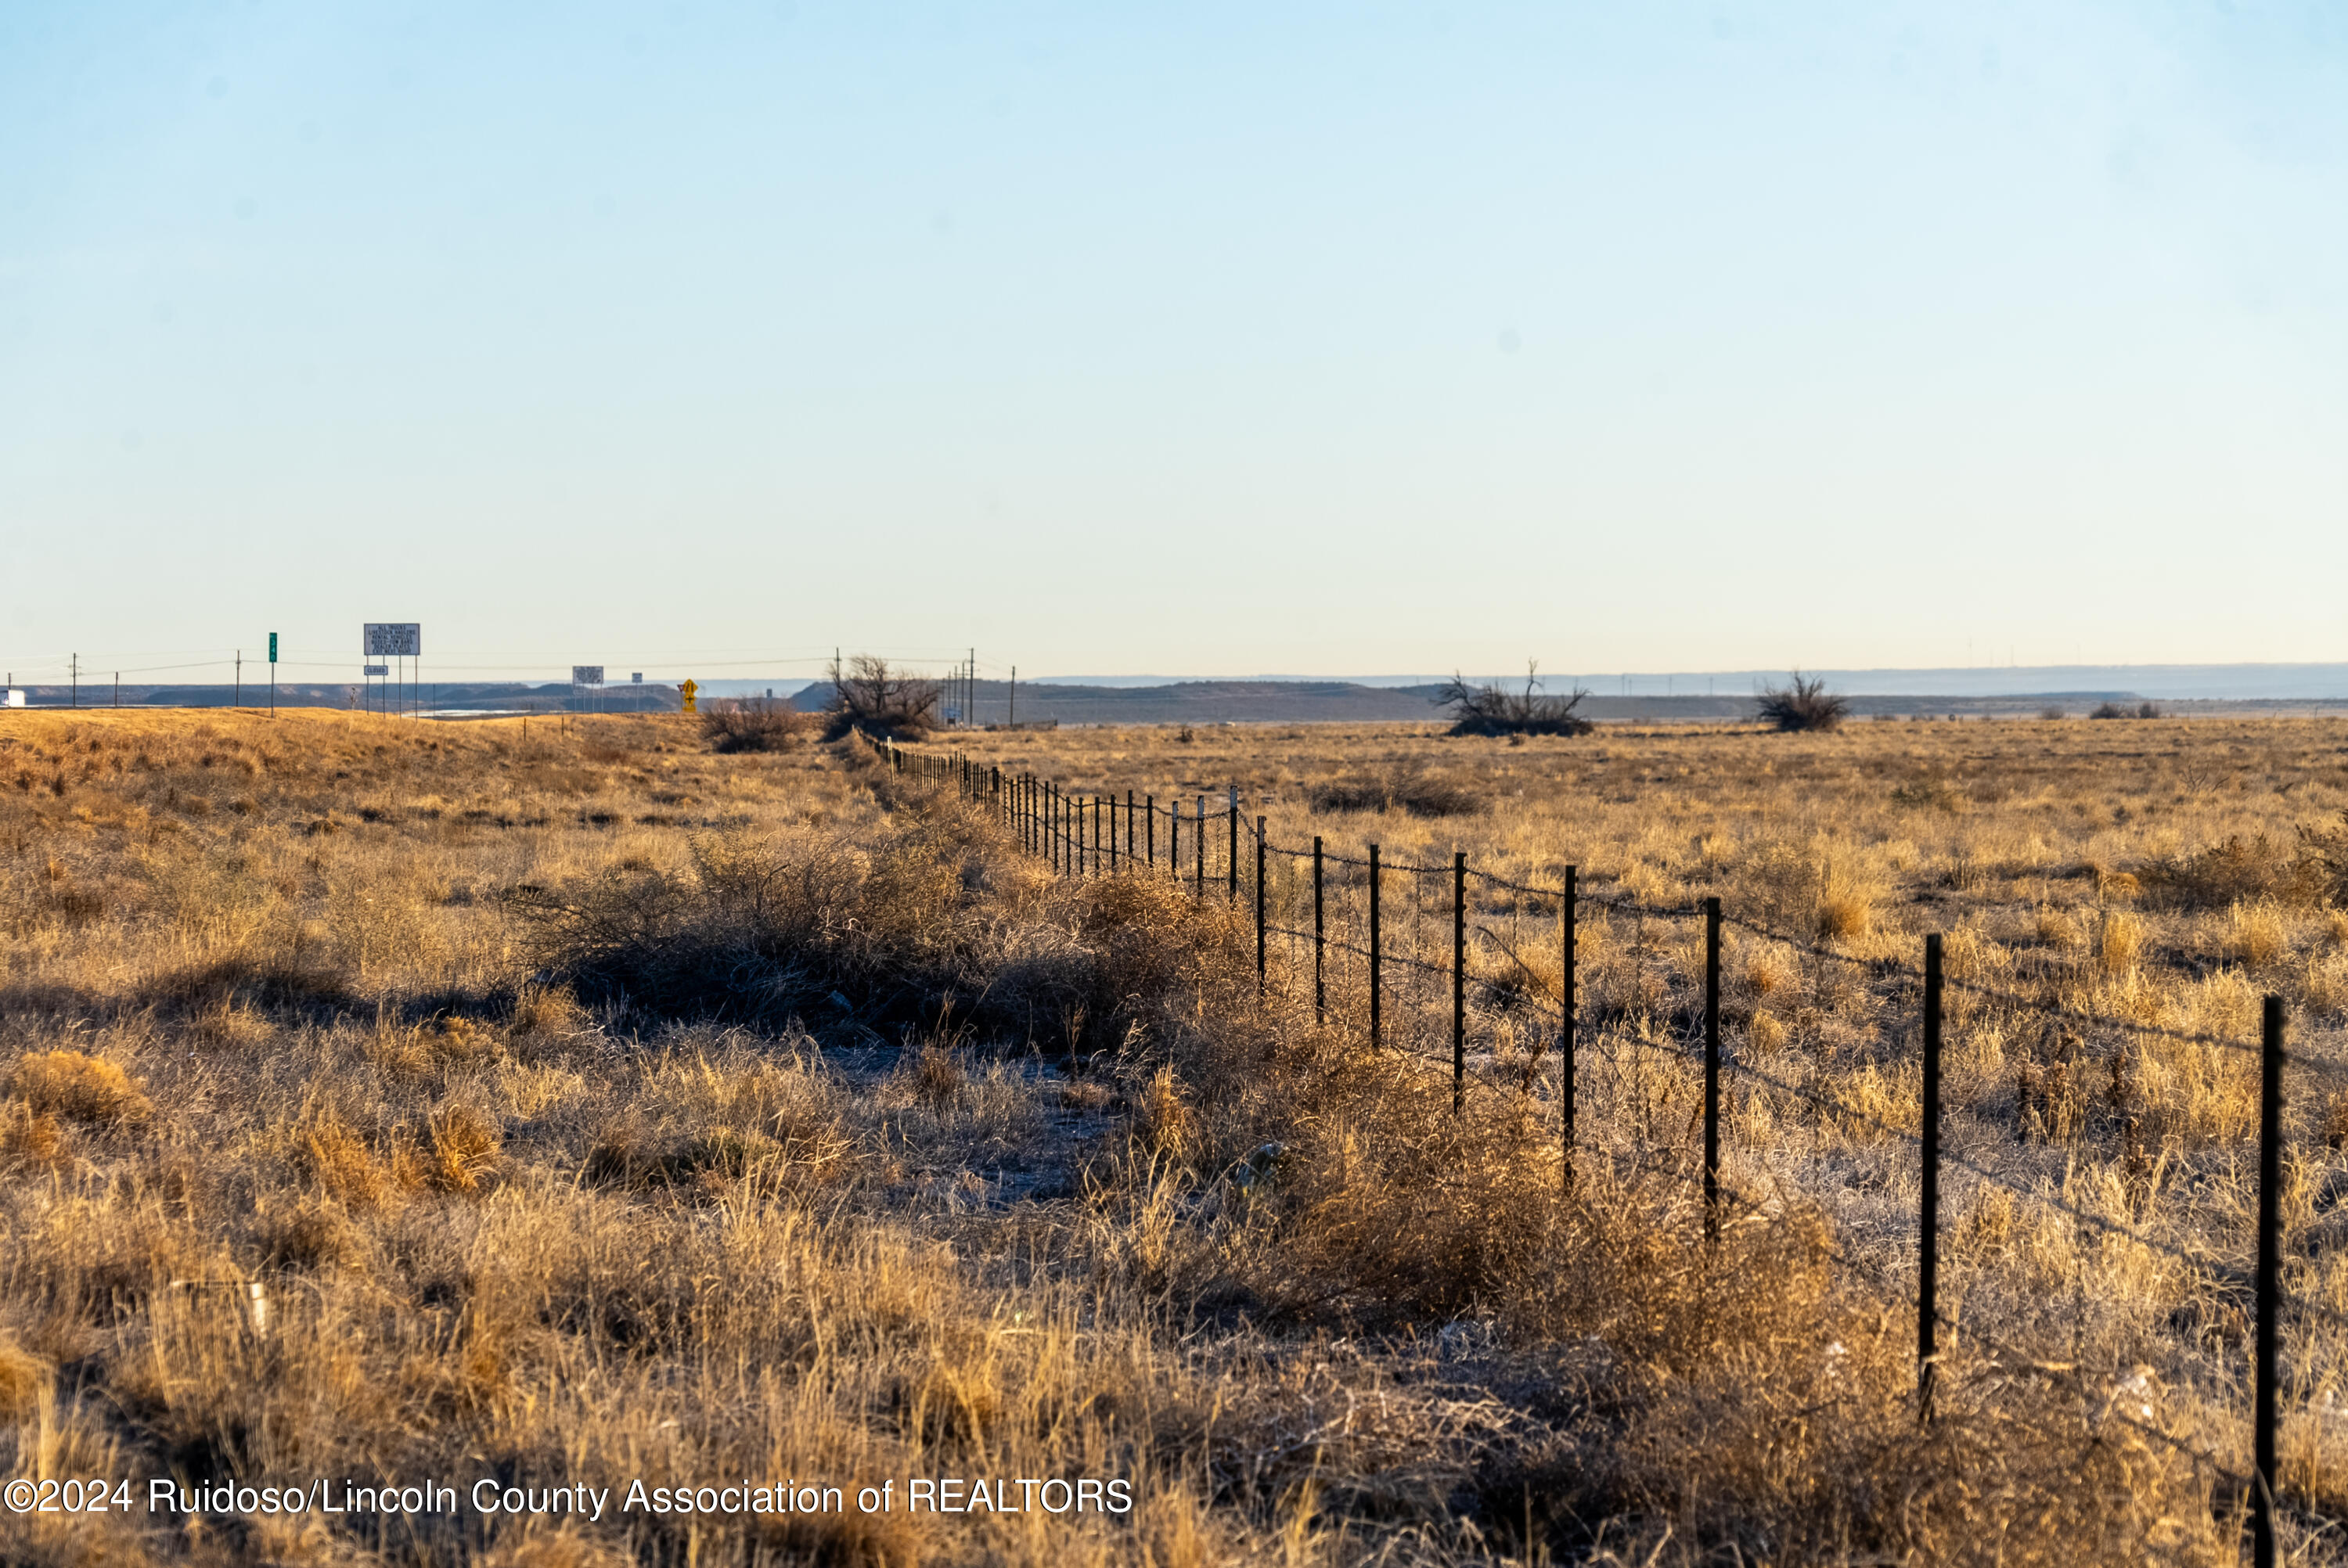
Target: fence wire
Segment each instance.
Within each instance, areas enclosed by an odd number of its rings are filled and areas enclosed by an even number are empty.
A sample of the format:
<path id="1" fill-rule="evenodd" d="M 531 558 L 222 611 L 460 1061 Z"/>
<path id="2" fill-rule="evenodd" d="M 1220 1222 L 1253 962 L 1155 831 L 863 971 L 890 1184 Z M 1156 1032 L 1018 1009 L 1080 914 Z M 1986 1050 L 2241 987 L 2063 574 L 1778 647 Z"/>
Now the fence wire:
<path id="1" fill-rule="evenodd" d="M 1639 925 L 1630 953 L 1668 1002 L 1687 976 L 1653 960 L 1645 924 L 1711 920 L 1746 936 L 1851 971 L 1877 988 L 1881 1008 L 1900 1008 L 1929 980 L 1925 968 L 1897 957 L 1851 954 L 1708 904 L 1653 905 L 1619 894 L 1519 881 L 1465 864 L 1434 866 L 1344 854 L 1325 845 L 1280 844 L 1242 816 L 1236 789 L 1208 809 L 1210 795 L 1194 792 L 1194 810 L 1128 794 L 1067 794 L 1032 776 L 1014 777 L 953 757 L 876 743 L 891 765 L 935 784 L 951 784 L 1015 827 L 1021 843 L 1073 876 L 1101 876 L 1147 869 L 1252 906 L 1267 989 L 1272 937 L 1284 940 L 1285 998 L 1300 998 L 1309 946 L 1313 1006 L 1323 1012 L 1332 978 L 1359 1025 L 1363 1001 L 1383 1044 L 1414 1061 L 1443 1062 L 1420 1044 L 1439 1031 L 1449 1034 L 1455 1097 L 1468 1087 L 1515 1098 L 1535 1091 L 1546 1055 L 1589 1047 L 1617 1078 L 1618 1112 L 1624 1049 L 1688 1067 L 1701 1056 L 1711 1084 L 1725 1074 L 1819 1112 L 1821 1124 L 1855 1123 L 1922 1152 L 1922 1136 L 1849 1101 L 1770 1072 L 1724 1048 L 1716 979 L 1706 990 L 1702 1040 L 1690 1004 L 1665 1008 L 1660 1034 L 1650 1006 L 1635 1037 L 1622 1036 L 1625 1020 L 1560 990 L 1575 983 L 1565 952 L 1583 911 Z M 1935 1142 L 1937 1161 L 2099 1236 L 2127 1243 L 2230 1287 L 2244 1284 L 2253 1266 L 2239 1258 L 2177 1244 L 2099 1215 L 2026 1173 L 2011 1173 Z M 2213 1048 L 2257 1059 L 2266 1048 L 2240 1038 L 2111 1015 L 1945 973 L 1931 980 L 1979 1002 L 2093 1033 Z M 1535 901 L 1559 944 L 1560 983 L 1527 959 L 1522 902 L 1509 904 L 1506 936 L 1487 909 L 1468 915 L 1469 887 Z M 1524 1071 L 1511 1082 L 1497 1075 L 1504 1020 L 1521 1011 L 1537 1020 Z M 2254 1484 L 2207 1453 L 2114 1407 L 2108 1413 L 2241 1488 Z M 2348 1330 L 2348 1315 L 2295 1291 L 2282 1299 L 2298 1320 Z M 2298 1051 L 2285 1065 L 2324 1081 L 2348 1081 L 2348 1062 Z M 2030 1368 L 2045 1366 L 1933 1308 L 1935 1321 Z M 1832 1257 L 1898 1295 L 1904 1286 L 1836 1247 Z M 1295 922 L 1305 863 L 1312 863 L 1313 929 Z M 2275 1501 L 2331 1529 L 2338 1523 L 2302 1503 Z M 1164 861 L 1157 856 L 1156 828 L 1162 815 L 1169 829 Z M 1438 883 L 1440 912 L 1430 911 L 1428 878 Z M 2118 1064 L 2125 1050 L 2083 1060 Z M 1471 1064 L 1464 1047 L 1471 1031 L 1480 1046 Z M 1506 978 L 1477 970 L 1504 960 Z M 2083 1059 L 2060 1055 L 2049 1069 Z"/>

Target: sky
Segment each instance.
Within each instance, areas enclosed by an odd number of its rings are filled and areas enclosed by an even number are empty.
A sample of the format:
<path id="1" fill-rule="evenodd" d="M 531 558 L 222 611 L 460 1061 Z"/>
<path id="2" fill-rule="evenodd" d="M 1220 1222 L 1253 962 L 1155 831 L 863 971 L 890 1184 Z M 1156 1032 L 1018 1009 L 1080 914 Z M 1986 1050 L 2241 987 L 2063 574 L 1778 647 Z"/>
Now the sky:
<path id="1" fill-rule="evenodd" d="M 212 674 L 283 632 L 288 679 L 355 678 L 362 620 L 420 620 L 431 674 L 552 673 L 580 661 L 676 675 L 811 674 L 835 646 L 931 660 L 974 647 L 983 672 L 1578 671 L 2348 660 L 2348 13 L 2328 5 L 335 5 L 13 1 L 0 15 L 0 656 L 19 682 L 85 666 Z"/>

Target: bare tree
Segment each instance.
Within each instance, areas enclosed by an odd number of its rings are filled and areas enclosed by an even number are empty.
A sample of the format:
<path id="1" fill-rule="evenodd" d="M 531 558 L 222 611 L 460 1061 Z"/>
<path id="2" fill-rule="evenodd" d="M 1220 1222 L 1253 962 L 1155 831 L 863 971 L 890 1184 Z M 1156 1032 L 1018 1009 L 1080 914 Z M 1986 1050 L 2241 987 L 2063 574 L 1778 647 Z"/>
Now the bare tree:
<path id="1" fill-rule="evenodd" d="M 836 659 L 829 671 L 834 694 L 828 707 L 830 717 L 826 738 L 836 738 L 858 728 L 880 736 L 915 736 L 933 727 L 942 689 L 938 682 L 897 670 L 879 655 L 859 654 L 850 659 L 845 668 Z"/>
<path id="2" fill-rule="evenodd" d="M 1579 687 L 1568 697 L 1539 692 L 1538 661 L 1529 661 L 1524 691 L 1511 693 L 1496 683 L 1474 686 L 1457 674 L 1439 690 L 1434 703 L 1454 709 L 1453 735 L 1586 734 L 1593 728 L 1591 722 L 1575 712 L 1580 703 L 1591 694 Z"/>

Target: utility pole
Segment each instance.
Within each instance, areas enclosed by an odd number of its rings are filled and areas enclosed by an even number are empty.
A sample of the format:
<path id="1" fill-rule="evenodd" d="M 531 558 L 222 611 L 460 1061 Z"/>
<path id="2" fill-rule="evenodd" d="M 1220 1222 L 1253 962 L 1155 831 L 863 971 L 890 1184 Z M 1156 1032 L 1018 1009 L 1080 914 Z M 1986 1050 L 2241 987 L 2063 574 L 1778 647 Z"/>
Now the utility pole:
<path id="1" fill-rule="evenodd" d="M 119 704 L 119 671 L 114 673 L 113 702 L 112 705 L 118 710 Z"/>
<path id="2" fill-rule="evenodd" d="M 70 706 L 77 710 L 78 663 L 77 652 L 70 655 Z"/>
<path id="3" fill-rule="evenodd" d="M 1008 690 L 1008 708 L 1005 726 L 1015 729 L 1015 700 L 1016 669 L 1014 664 L 1010 671 L 1010 681 Z"/>
<path id="4" fill-rule="evenodd" d="M 241 677 L 242 653 L 240 649 L 236 651 L 234 669 L 234 683 L 232 689 L 232 707 L 241 708 Z"/>

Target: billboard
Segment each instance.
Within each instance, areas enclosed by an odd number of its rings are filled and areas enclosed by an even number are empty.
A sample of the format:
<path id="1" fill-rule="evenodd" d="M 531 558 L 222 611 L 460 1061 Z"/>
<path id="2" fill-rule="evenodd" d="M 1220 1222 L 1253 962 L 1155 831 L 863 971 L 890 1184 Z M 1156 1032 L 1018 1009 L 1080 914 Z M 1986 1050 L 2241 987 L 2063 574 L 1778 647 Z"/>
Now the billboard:
<path id="1" fill-rule="evenodd" d="M 420 623 L 364 623 L 364 640 L 363 653 L 369 658 L 394 657 L 420 657 Z"/>
<path id="2" fill-rule="evenodd" d="M 602 686 L 604 682 L 604 668 L 599 665 L 573 665 L 572 671 L 572 685 L 576 686 Z"/>

